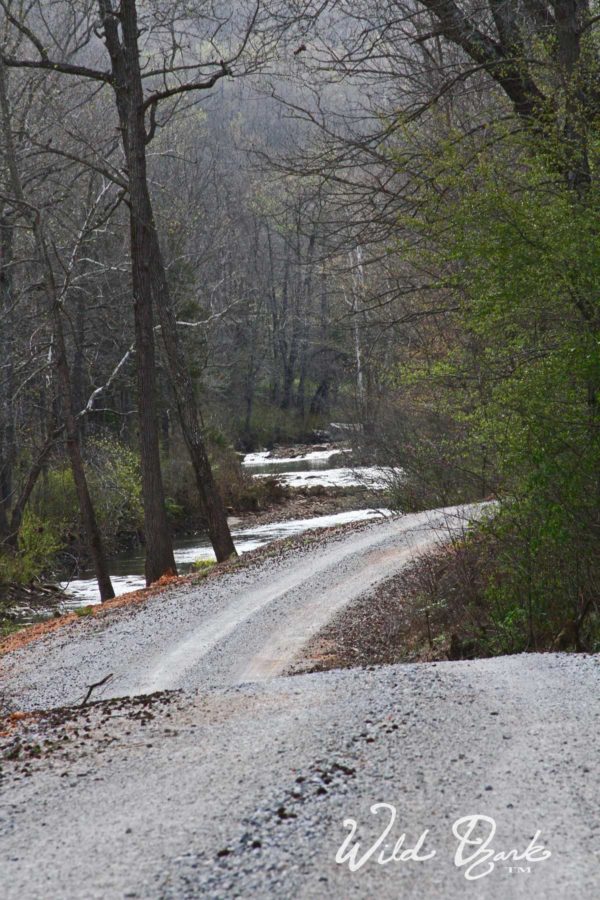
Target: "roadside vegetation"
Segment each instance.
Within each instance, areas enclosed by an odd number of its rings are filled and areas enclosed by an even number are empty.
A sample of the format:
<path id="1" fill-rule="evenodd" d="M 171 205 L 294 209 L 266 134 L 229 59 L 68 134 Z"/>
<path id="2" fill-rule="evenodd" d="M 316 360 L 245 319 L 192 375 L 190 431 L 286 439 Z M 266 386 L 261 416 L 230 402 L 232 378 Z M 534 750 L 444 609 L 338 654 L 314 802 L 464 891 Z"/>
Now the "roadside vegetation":
<path id="1" fill-rule="evenodd" d="M 567 619 L 562 600 L 563 581 L 552 604 L 545 595 L 536 597 L 533 593 L 518 595 L 515 590 L 514 564 L 523 548 L 513 544 L 510 531 L 503 532 L 491 516 L 484 526 L 468 530 L 461 536 L 450 536 L 435 549 L 419 556 L 404 570 L 343 610 L 307 647 L 301 663 L 293 669 L 293 673 L 377 665 L 471 659 L 526 652 L 567 651 L 599 652 L 598 623 L 595 612 L 580 621 Z"/>
<path id="2" fill-rule="evenodd" d="M 502 499 L 489 523 L 467 542 L 465 559 L 452 547 L 445 562 L 456 583 L 450 604 L 468 620 L 479 619 L 476 645 L 495 652 L 544 649 L 598 649 L 600 645 L 600 556 L 599 552 L 600 424 L 597 387 L 600 383 L 599 333 L 585 312 L 599 279 L 598 196 L 591 185 L 584 204 L 575 200 L 555 165 L 523 136 L 516 139 L 490 130 L 484 140 L 443 147 L 431 164 L 432 180 L 422 193 L 419 254 L 440 272 L 434 289 L 457 305 L 451 335 L 437 347 L 434 355 L 398 372 L 398 388 L 404 405 L 411 397 L 425 427 L 407 441 L 403 433 L 395 435 L 395 456 L 409 476 L 397 485 L 394 504 L 401 509 L 425 508 L 487 496 Z M 439 191 L 446 198 L 440 210 Z"/>

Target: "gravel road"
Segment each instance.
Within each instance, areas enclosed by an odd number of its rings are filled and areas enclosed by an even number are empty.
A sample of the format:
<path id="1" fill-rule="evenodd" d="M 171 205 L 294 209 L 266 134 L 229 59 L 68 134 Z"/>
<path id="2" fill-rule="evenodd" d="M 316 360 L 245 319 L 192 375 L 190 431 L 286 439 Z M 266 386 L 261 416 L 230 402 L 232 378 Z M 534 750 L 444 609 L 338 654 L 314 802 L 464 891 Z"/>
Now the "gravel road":
<path id="1" fill-rule="evenodd" d="M 463 528 L 469 516 L 477 515 L 478 506 L 450 508 L 385 520 L 331 540 L 326 537 L 304 548 L 190 587 L 182 587 L 150 599 L 143 606 L 116 611 L 106 618 L 86 618 L 2 660 L 3 692 L 18 710 L 45 708 L 78 702 L 85 693 L 85 686 L 99 681 L 112 672 L 114 676 L 103 697 L 133 695 L 167 689 L 217 686 L 267 678 L 281 673 L 301 650 L 302 645 L 342 607 L 367 589 L 397 572 L 410 558 L 448 533 Z"/>
<path id="2" fill-rule="evenodd" d="M 600 708 L 597 656 L 532 655 L 466 662 L 396 666 L 290 677 L 271 677 L 299 650 L 299 627 L 315 628 L 339 599 L 333 586 L 353 594 L 361 570 L 367 579 L 387 576 L 441 527 L 442 513 L 387 522 L 204 584 L 190 592 L 178 591 L 103 622 L 85 621 L 4 658 L 4 677 L 13 705 L 31 709 L 80 699 L 83 685 L 117 668 L 121 679 L 114 695 L 152 688 L 170 689 L 153 697 L 105 701 L 83 710 L 23 719 L 16 734 L 3 740 L 8 750 L 0 790 L 0 897 L 4 900 L 127 898 L 328 898 L 422 898 L 426 900 L 598 897 L 599 885 L 598 739 Z M 359 858 L 372 847 L 395 811 L 398 818 L 376 852 L 354 871 L 335 859 L 352 819 L 358 823 Z M 454 857 L 471 824 L 464 817 L 481 817 L 471 836 L 490 840 L 487 845 L 465 845 L 465 854 L 478 853 L 473 869 Z M 415 846 L 426 829 L 420 850 L 410 854 L 430 857 L 377 863 L 380 850 L 388 860 L 397 841 L 396 857 Z M 510 858 L 480 861 L 487 847 Z M 307 613 L 300 623 L 296 613 L 306 604 Z M 371 805 L 388 804 L 373 815 Z"/>

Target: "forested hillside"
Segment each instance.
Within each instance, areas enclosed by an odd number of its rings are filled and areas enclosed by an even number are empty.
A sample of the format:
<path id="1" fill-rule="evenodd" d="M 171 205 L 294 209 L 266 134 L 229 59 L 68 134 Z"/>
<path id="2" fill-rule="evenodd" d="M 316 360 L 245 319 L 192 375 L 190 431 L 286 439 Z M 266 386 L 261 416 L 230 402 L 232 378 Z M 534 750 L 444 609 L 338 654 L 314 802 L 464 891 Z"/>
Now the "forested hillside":
<path id="1" fill-rule="evenodd" d="M 579 0 L 488 0 L 483 4 L 447 0 L 197 3 L 155 0 L 0 0 L 0 595 L 6 605 L 16 586 L 56 577 L 67 556 L 94 569 L 102 600 L 112 598 L 111 561 L 126 538 L 143 546 L 147 584 L 175 571 L 173 530 L 205 529 L 219 562 L 236 555 L 227 514 L 265 506 L 284 489 L 275 481 L 253 482 L 240 466 L 240 454 L 281 445 L 320 444 L 332 438 L 331 423 L 343 423 L 354 461 L 387 467 L 386 505 L 403 513 L 474 501 L 495 501 L 485 521 L 456 540 L 419 583 L 415 603 L 426 612 L 430 644 L 451 628 L 479 654 L 541 649 L 598 649 L 600 568 L 600 335 L 598 206 L 600 55 L 596 6 Z"/>

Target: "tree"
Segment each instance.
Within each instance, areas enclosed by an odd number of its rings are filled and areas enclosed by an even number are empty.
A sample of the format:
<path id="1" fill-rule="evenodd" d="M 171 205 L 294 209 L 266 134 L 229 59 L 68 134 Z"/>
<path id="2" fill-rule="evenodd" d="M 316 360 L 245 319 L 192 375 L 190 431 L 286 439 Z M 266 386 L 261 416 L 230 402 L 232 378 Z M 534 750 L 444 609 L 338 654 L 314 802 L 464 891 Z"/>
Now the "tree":
<path id="1" fill-rule="evenodd" d="M 498 631 L 520 648 L 547 646 L 566 635 L 568 646 L 596 646 L 598 627 L 598 539 L 600 534 L 600 306 L 597 298 L 598 126 L 598 19 L 589 4 L 486 2 L 482 7 L 444 0 L 333 3 L 336 11 L 348 15 L 338 43 L 303 57 L 310 77 L 317 68 L 363 87 L 365 114 L 342 115 L 337 121 L 323 115 L 323 103 L 299 113 L 319 128 L 321 140 L 310 155 L 308 172 L 337 185 L 340 206 L 344 198 L 358 210 L 355 219 L 364 223 L 370 269 L 382 272 L 381 257 L 395 260 L 395 284 L 367 300 L 374 308 L 394 304 L 397 322 L 412 323 L 407 336 L 418 346 L 419 329 L 425 346 L 406 364 L 400 347 L 389 375 L 397 414 L 412 415 L 418 428 L 395 425 L 402 440 L 395 461 L 417 469 L 423 482 L 433 469 L 438 479 L 438 491 L 423 494 L 425 502 L 438 493 L 444 479 L 457 500 L 496 489 L 504 501 L 491 529 L 494 533 L 494 565 L 485 573 L 489 577 L 486 599 L 497 618 Z M 360 229 L 352 221 L 345 231 L 348 248 Z"/>
<path id="2" fill-rule="evenodd" d="M 39 266 L 55 343 L 54 352 L 54 363 L 67 446 L 82 518 L 102 601 L 113 598 L 114 594 L 107 567 L 103 544 L 89 490 L 83 462 L 73 400 L 73 396 L 61 310 L 61 300 L 47 243 L 41 212 L 26 200 L 18 167 L 17 154 L 13 140 L 8 87 L 5 68 L 0 58 L 0 118 L 2 123 L 5 159 L 13 201 L 18 210 L 14 220 L 20 218 L 28 221 L 33 235 L 36 260 Z"/>
<path id="3" fill-rule="evenodd" d="M 100 34 L 110 57 L 110 70 L 105 70 L 49 56 L 43 39 L 27 23 L 33 16 L 21 18 L 13 14 L 10 3 L 2 0 L 2 6 L 8 19 L 23 35 L 37 55 L 34 59 L 4 56 L 4 64 L 9 67 L 43 69 L 89 80 L 113 88 L 126 167 L 130 220 L 130 237 L 138 383 L 139 422 L 146 539 L 146 579 L 149 584 L 166 572 L 176 571 L 166 514 L 160 464 L 156 395 L 154 327 L 154 310 L 158 311 L 162 335 L 183 433 L 191 457 L 217 560 L 224 560 L 235 553 L 223 505 L 215 485 L 203 437 L 201 417 L 182 353 L 148 187 L 146 147 L 156 133 L 159 104 L 182 95 L 207 90 L 231 72 L 231 66 L 243 53 L 258 10 L 253 15 L 240 45 L 228 61 L 212 60 L 204 64 L 188 63 L 176 50 L 172 62 L 158 49 L 163 61 L 156 69 L 142 71 L 140 60 L 138 10 L 134 0 L 125 0 L 116 7 L 111 0 L 99 0 Z M 88 7 L 77 33 L 77 53 L 92 40 L 93 28 Z M 176 30 L 177 10 L 171 20 Z"/>
<path id="4" fill-rule="evenodd" d="M 443 215 L 437 197 L 421 195 L 423 218 L 413 223 L 425 237 L 419 251 L 438 266 L 440 292 L 450 292 L 459 301 L 458 338 L 426 376 L 435 383 L 439 402 L 461 427 L 454 454 L 466 468 L 484 455 L 503 504 L 485 532 L 495 543 L 494 564 L 488 574 L 487 598 L 504 649 L 536 649 L 549 646 L 594 647 L 598 639 L 599 515 L 597 488 L 600 440 L 589 404 L 589 386 L 597 382 L 600 365 L 597 334 L 591 333 L 572 298 L 589 297 L 598 278 L 598 187 L 591 184 L 584 203 L 573 203 L 573 191 L 528 137 L 505 136 L 492 147 L 487 140 L 475 157 L 472 146 L 452 153 L 432 176 L 437 190 L 446 190 Z"/>

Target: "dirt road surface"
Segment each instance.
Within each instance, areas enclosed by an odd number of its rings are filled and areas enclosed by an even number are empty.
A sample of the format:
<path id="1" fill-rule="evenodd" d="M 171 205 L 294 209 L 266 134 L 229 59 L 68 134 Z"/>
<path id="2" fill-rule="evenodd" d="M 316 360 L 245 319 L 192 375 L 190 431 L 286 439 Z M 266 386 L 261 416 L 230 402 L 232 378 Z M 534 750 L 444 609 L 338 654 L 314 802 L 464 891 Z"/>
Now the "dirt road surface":
<path id="1" fill-rule="evenodd" d="M 4 900 L 92 898 L 373 898 L 596 898 L 599 890 L 598 736 L 600 717 L 597 656 L 531 655 L 465 662 L 397 666 L 288 677 L 279 674 L 301 653 L 303 643 L 343 605 L 395 571 L 447 529 L 459 529 L 473 510 L 453 510 L 391 520 L 171 593 L 101 619 L 81 621 L 2 659 L 2 689 L 15 710 L 41 710 L 80 702 L 87 686 L 111 672 L 115 675 L 103 697 L 135 697 L 21 720 L 4 738 L 5 756 L 0 784 L 0 897 Z M 355 855 L 355 871 L 350 870 L 346 853 L 360 839 Z M 338 853 L 355 820 L 355 838 Z M 136 695 L 163 691 L 145 700 Z"/>

